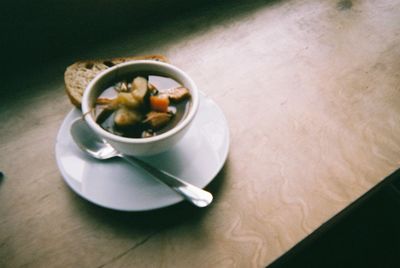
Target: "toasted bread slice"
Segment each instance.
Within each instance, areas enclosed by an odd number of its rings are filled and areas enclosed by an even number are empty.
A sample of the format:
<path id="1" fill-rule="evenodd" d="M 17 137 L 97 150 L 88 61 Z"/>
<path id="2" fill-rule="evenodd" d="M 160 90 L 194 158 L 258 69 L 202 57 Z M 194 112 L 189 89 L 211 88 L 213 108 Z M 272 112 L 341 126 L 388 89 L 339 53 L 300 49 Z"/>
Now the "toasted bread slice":
<path id="1" fill-rule="evenodd" d="M 84 91 L 86 87 L 93 78 L 100 72 L 117 64 L 129 61 L 140 60 L 152 60 L 165 62 L 169 62 L 165 56 L 161 55 L 147 55 L 143 56 L 134 56 L 130 57 L 116 58 L 104 60 L 95 60 L 79 61 L 67 67 L 67 68 L 64 74 L 64 80 L 65 84 L 66 92 L 71 102 L 75 106 L 80 109 L 81 107 L 81 101 Z"/>

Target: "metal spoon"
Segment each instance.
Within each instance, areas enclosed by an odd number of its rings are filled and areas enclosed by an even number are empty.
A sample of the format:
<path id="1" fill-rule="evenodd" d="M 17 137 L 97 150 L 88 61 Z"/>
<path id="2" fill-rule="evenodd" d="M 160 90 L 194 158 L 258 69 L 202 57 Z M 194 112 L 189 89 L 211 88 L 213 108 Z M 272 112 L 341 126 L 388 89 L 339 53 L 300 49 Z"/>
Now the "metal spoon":
<path id="1" fill-rule="evenodd" d="M 79 119 L 72 123 L 70 130 L 73 139 L 80 149 L 97 159 L 104 160 L 116 157 L 119 157 L 136 167 L 142 168 L 159 181 L 165 184 L 185 198 L 188 201 L 199 207 L 206 207 L 212 202 L 213 198 L 212 194 L 202 189 L 188 183 L 162 170 L 157 169 L 137 158 L 125 155 L 119 152 L 115 149 L 106 141 L 97 135 L 89 128 L 84 120 Z"/>

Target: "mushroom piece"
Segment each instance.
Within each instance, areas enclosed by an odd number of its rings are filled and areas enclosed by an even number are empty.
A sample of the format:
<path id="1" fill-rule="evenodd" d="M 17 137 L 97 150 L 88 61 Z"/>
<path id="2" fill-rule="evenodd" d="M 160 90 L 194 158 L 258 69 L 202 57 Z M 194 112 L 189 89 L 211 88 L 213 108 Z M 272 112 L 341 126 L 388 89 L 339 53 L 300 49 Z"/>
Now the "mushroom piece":
<path id="1" fill-rule="evenodd" d="M 148 90 L 149 90 L 151 95 L 156 95 L 158 94 L 158 90 L 156 86 L 154 84 L 150 83 L 148 83 Z"/>
<path id="2" fill-rule="evenodd" d="M 155 136 L 155 133 L 150 129 L 148 130 L 144 130 L 141 135 L 142 138 L 147 138 Z"/>
<path id="3" fill-rule="evenodd" d="M 148 124 L 153 130 L 156 130 L 161 128 L 165 126 L 172 118 L 172 114 L 168 113 L 159 112 L 151 111 L 146 115 L 146 119 L 143 122 Z"/>
<path id="4" fill-rule="evenodd" d="M 168 89 L 167 89 L 165 93 L 166 93 L 171 101 L 175 102 L 179 102 L 190 97 L 190 93 L 188 89 L 182 86 L 177 87 Z"/>
<path id="5" fill-rule="evenodd" d="M 117 83 L 114 88 L 117 92 L 129 92 L 129 86 L 127 82 L 126 81 L 122 81 L 122 82 Z"/>

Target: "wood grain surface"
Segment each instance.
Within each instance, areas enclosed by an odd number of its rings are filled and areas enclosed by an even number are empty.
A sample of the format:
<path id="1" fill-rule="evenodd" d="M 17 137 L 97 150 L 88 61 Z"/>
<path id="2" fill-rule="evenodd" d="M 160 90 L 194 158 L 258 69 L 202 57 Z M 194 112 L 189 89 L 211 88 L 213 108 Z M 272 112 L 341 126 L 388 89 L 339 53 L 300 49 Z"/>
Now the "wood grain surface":
<path id="1" fill-rule="evenodd" d="M 0 169 L 5 175 L 0 182 L 0 267 L 263 267 L 278 257 L 397 168 L 400 162 L 400 0 L 344 0 L 338 1 L 300 0 L 296 1 L 219 1 L 145 29 L 137 29 L 82 52 L 60 58 L 46 65 L 21 72 L 1 90 L 0 123 Z M 162 53 L 191 76 L 201 89 L 222 108 L 228 121 L 231 135 L 231 147 L 226 165 L 208 188 L 215 196 L 215 201 L 210 208 L 198 209 L 184 203 L 156 211 L 137 213 L 124 213 L 100 208 L 75 195 L 64 182 L 56 166 L 54 150 L 56 135 L 63 119 L 72 107 L 64 93 L 63 70 L 77 58 L 96 58 L 150 53 Z"/>

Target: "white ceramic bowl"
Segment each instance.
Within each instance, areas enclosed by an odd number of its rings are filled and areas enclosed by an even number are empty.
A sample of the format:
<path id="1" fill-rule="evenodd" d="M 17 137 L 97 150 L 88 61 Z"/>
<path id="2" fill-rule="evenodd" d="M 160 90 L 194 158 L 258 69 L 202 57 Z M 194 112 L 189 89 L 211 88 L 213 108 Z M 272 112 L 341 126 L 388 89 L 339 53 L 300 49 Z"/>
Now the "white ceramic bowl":
<path id="1" fill-rule="evenodd" d="M 82 112 L 87 123 L 92 130 L 111 144 L 119 151 L 128 155 L 139 156 L 154 155 L 166 151 L 176 144 L 184 135 L 189 128 L 198 110 L 199 104 L 199 95 L 197 87 L 190 77 L 183 71 L 176 67 L 165 63 L 146 60 L 141 61 L 135 61 L 119 64 L 108 69 L 100 73 L 90 82 L 85 90 L 82 100 Z M 167 76 L 177 81 L 189 90 L 191 94 L 191 104 L 187 115 L 173 128 L 166 132 L 156 136 L 148 138 L 129 138 L 116 135 L 104 130 L 100 125 L 95 122 L 94 109 L 96 99 L 103 91 L 117 82 L 127 75 L 136 73 L 142 72 Z"/>

